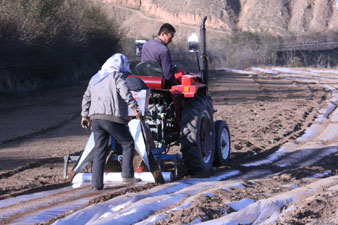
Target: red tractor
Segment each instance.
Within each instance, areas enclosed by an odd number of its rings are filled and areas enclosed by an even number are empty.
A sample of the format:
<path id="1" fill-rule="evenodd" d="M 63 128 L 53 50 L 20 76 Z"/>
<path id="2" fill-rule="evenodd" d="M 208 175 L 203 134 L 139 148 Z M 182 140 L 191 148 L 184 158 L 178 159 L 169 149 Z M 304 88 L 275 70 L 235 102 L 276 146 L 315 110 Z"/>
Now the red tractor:
<path id="1" fill-rule="evenodd" d="M 188 40 L 189 47 L 189 51 L 197 53 L 198 61 L 199 74 L 186 73 L 179 69 L 175 75 L 179 85 L 172 86 L 170 89 L 166 89 L 162 75 L 162 70 L 159 64 L 152 62 L 139 63 L 135 68 L 136 74 L 128 77 L 138 77 L 146 84 L 149 89 L 140 91 L 132 91 L 135 99 L 138 101 L 143 117 L 142 121 L 132 120 L 129 124 L 130 130 L 136 141 L 135 146 L 138 156 L 134 160 L 134 167 L 138 172 L 142 172 L 142 160 L 153 175 L 156 182 L 161 183 L 165 182 L 159 170 L 165 170 L 164 165 L 164 161 L 174 161 L 175 175 L 178 175 L 177 165 L 176 161 L 182 158 L 184 166 L 187 172 L 191 174 L 210 171 L 213 165 L 217 166 L 223 165 L 228 161 L 230 153 L 230 136 L 228 127 L 225 121 L 214 121 L 213 115 L 214 111 L 212 99 L 208 92 L 208 64 L 206 51 L 205 26 L 206 16 L 201 23 L 201 53 L 198 52 L 198 39 L 197 34 Z M 92 133 L 84 150 L 80 156 L 65 156 L 65 161 L 64 176 L 67 177 L 67 169 L 69 161 L 77 161 L 68 179 L 72 179 L 74 175 L 82 171 L 93 158 L 94 139 Z M 119 171 L 118 163 L 123 159 L 120 151 L 114 137 L 112 137 L 107 159 L 107 163 L 112 162 L 112 169 L 107 171 Z M 131 123 L 136 122 L 141 124 L 144 139 L 140 143 L 136 139 L 138 128 L 132 127 Z M 178 145 L 182 154 L 168 154 L 169 149 L 174 145 Z M 138 147 L 145 146 L 147 157 Z M 136 42 L 137 48 L 142 46 L 142 42 Z M 131 117 L 133 112 L 129 112 Z"/>
<path id="2" fill-rule="evenodd" d="M 195 74 L 187 73 L 179 69 L 175 75 L 179 85 L 172 86 L 171 89 L 165 89 L 165 86 L 160 65 L 153 62 L 147 62 L 139 63 L 135 68 L 135 75 L 129 77 L 137 77 L 143 80 L 148 87 L 151 88 L 149 104 L 146 110 L 145 121 L 149 127 L 153 144 L 152 148 L 159 150 L 153 153 L 156 158 L 168 158 L 167 152 L 170 147 L 176 144 L 181 146 L 181 151 L 185 169 L 191 174 L 210 171 L 213 165 L 223 165 L 228 161 L 230 153 L 230 136 L 228 127 L 225 121 L 218 121 L 214 122 L 213 114 L 215 111 L 213 105 L 212 99 L 208 92 L 208 59 L 206 53 L 206 41 L 205 22 L 207 18 L 205 16 L 202 22 L 200 31 L 201 43 L 201 51 L 199 55 L 198 50 L 198 38 L 196 34 L 188 39 L 189 51 L 197 53 L 199 73 Z"/>

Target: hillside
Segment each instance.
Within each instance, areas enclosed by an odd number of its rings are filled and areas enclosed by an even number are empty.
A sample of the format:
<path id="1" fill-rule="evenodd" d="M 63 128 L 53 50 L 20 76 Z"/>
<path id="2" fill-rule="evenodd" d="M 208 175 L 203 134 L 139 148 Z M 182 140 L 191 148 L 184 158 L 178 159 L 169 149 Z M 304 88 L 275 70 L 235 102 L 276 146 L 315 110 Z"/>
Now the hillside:
<path id="1" fill-rule="evenodd" d="M 198 26 L 203 16 L 208 15 L 207 28 L 221 31 L 227 33 L 231 33 L 235 31 L 245 31 L 263 33 L 268 33 L 277 36 L 283 36 L 307 34 L 315 32 L 324 32 L 337 30 L 338 26 L 338 13 L 336 9 L 336 1 L 332 0 L 216 0 L 212 1 L 192 0 L 187 0 L 183 1 L 179 0 L 168 1 L 154 0 L 128 0 L 124 1 L 114 0 L 100 0 L 100 4 L 104 3 L 108 10 L 110 16 L 117 20 L 119 24 L 127 30 L 128 35 L 133 37 L 142 36 L 148 37 L 145 32 L 153 29 L 151 26 L 158 20 L 162 22 L 168 22 L 177 25 L 182 29 L 181 25 Z"/>

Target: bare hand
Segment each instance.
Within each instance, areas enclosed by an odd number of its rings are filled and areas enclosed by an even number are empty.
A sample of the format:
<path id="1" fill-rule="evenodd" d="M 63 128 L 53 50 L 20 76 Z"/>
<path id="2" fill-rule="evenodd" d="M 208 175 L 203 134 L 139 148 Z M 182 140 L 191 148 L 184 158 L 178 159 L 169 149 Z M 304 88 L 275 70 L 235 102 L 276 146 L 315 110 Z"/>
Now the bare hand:
<path id="1" fill-rule="evenodd" d="M 83 117 L 81 121 L 81 124 L 82 128 L 86 129 L 89 128 L 90 124 L 90 119 L 88 118 Z"/>
<path id="2" fill-rule="evenodd" d="M 137 119 L 141 119 L 141 115 L 142 116 L 140 111 L 139 111 L 138 107 L 133 108 L 134 111 L 136 115 L 135 115 Z"/>

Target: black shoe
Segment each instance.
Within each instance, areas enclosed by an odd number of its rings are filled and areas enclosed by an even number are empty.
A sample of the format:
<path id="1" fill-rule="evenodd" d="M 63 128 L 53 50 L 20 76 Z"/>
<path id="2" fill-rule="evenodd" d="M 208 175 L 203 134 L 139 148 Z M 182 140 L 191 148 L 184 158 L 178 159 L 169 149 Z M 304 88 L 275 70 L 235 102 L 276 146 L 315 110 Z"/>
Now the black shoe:
<path id="1" fill-rule="evenodd" d="M 141 181 L 141 179 L 137 178 L 133 178 L 135 177 L 131 178 L 122 178 L 122 181 L 125 183 L 136 183 Z"/>
<path id="2" fill-rule="evenodd" d="M 100 191 L 104 188 L 91 187 L 92 190 Z"/>

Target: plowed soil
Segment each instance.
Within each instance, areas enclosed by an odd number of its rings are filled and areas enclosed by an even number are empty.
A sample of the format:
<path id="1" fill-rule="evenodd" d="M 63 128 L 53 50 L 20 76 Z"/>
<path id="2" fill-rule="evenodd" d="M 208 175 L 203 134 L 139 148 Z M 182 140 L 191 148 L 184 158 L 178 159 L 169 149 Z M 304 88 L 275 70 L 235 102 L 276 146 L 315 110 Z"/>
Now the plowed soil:
<path id="1" fill-rule="evenodd" d="M 82 129 L 80 125 L 80 110 L 82 95 L 86 87 L 86 81 L 75 87 L 65 87 L 61 89 L 50 90 L 21 97 L 4 98 L 0 100 L 0 177 L 1 181 L 0 194 L 0 200 L 16 195 L 50 189 L 67 185 L 63 178 L 63 156 L 80 152 L 84 147 L 91 131 Z M 249 75 L 233 74 L 222 71 L 214 71 L 210 78 L 210 91 L 217 111 L 214 115 L 215 120 L 225 120 L 229 127 L 231 135 L 231 157 L 229 165 L 214 169 L 213 174 L 221 171 L 239 168 L 241 163 L 255 159 L 261 159 L 277 150 L 284 142 L 298 138 L 312 122 L 315 116 L 330 93 L 319 84 L 278 79 L 272 75 Z M 235 188 L 230 191 L 219 191 L 211 197 L 207 196 L 194 202 L 194 206 L 182 211 L 182 215 L 171 215 L 164 223 L 190 223 L 196 215 L 210 219 L 219 217 L 231 209 L 227 207 L 219 208 L 222 202 L 245 198 L 260 199 L 275 193 L 282 192 L 290 182 L 301 186 L 302 182 L 296 176 L 303 177 L 309 173 L 320 172 L 325 170 L 321 167 L 315 168 L 304 168 L 300 176 L 300 170 L 294 171 L 290 169 L 287 173 L 275 177 L 267 181 L 261 181 L 253 186 L 249 181 L 245 190 Z M 334 161 L 326 159 L 323 165 L 333 165 Z M 315 207 L 316 201 L 307 202 L 309 208 Z M 298 212 L 296 216 L 301 217 L 309 211 Z M 264 169 L 274 170 L 267 165 Z M 317 199 L 327 198 L 325 194 Z M 321 212 L 311 211 L 314 215 Z M 256 191 L 250 191 L 251 187 Z"/>

